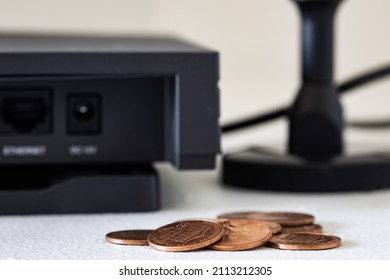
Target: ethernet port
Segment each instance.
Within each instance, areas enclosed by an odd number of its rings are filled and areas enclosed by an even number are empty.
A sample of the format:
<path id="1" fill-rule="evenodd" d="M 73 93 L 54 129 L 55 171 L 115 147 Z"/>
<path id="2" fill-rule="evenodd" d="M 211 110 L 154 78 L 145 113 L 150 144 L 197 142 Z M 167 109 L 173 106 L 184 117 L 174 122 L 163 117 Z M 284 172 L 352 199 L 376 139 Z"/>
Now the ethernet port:
<path id="1" fill-rule="evenodd" d="M 0 133 L 18 134 L 23 133 L 50 133 L 50 94 L 48 91 L 38 90 L 8 90 L 6 91 L 0 91 L 0 107 L 1 114 L 0 129 Z"/>

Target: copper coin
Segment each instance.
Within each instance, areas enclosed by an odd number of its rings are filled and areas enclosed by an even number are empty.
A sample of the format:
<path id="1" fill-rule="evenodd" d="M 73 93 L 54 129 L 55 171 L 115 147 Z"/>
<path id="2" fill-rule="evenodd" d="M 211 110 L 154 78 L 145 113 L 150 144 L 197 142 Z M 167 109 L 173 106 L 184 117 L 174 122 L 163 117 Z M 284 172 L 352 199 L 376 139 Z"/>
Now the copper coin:
<path id="1" fill-rule="evenodd" d="M 300 226 L 290 227 L 284 227 L 281 229 L 281 233 L 322 233 L 323 230 L 321 225 L 316 224 L 313 224 L 309 225 Z"/>
<path id="2" fill-rule="evenodd" d="M 263 223 L 267 224 L 270 228 L 273 235 L 277 234 L 282 232 L 282 227 L 279 223 L 268 221 L 260 221 Z"/>
<path id="3" fill-rule="evenodd" d="M 186 221 L 180 221 L 163 226 L 155 230 L 149 235 L 148 240 L 149 245 L 156 250 L 177 252 L 182 251 L 190 251 L 206 247 L 216 242 L 224 236 L 224 230 L 222 226 L 219 222 L 210 220 L 188 220 Z"/>
<path id="4" fill-rule="evenodd" d="M 125 230 L 123 231 L 112 232 L 107 234 L 106 235 L 106 240 L 111 243 L 125 245 L 148 245 L 148 239 L 147 241 L 148 235 L 153 231 L 151 230 Z"/>
<path id="5" fill-rule="evenodd" d="M 301 233 L 289 233 L 276 235 L 267 243 L 267 246 L 279 249 L 292 250 L 321 250 L 335 248 L 341 246 L 341 238 L 334 236 L 321 234 Z"/>
<path id="6" fill-rule="evenodd" d="M 272 236 L 272 232 L 269 226 L 259 221 L 246 219 L 233 219 L 227 220 L 221 222 L 225 230 L 225 233 L 222 239 L 211 245 L 209 248 L 222 251 L 232 251 L 247 250 L 258 247 L 266 243 Z"/>
<path id="7" fill-rule="evenodd" d="M 250 219 L 254 219 L 262 221 L 267 221 L 279 223 L 282 226 L 298 226 L 310 224 L 314 223 L 314 216 L 308 214 L 291 212 L 262 212 L 255 211 L 251 212 L 241 212 L 229 213 L 218 216 L 218 218 L 243 219 L 242 218 Z"/>
<path id="8" fill-rule="evenodd" d="M 263 221 L 259 221 L 269 226 L 273 235 L 280 233 L 281 233 L 282 229 L 282 226 L 279 224 L 275 222 Z M 219 218 L 219 221 L 226 221 L 231 219 L 222 218 Z M 243 219 L 245 219 L 244 217 Z M 254 220 L 253 218 L 252 220 Z M 257 221 L 256 219 L 255 221 Z"/>
<path id="9" fill-rule="evenodd" d="M 228 213 L 222 214 L 217 217 L 220 219 L 248 219 L 248 216 L 253 213 L 256 213 L 254 212 L 231 212 L 233 213 Z"/>

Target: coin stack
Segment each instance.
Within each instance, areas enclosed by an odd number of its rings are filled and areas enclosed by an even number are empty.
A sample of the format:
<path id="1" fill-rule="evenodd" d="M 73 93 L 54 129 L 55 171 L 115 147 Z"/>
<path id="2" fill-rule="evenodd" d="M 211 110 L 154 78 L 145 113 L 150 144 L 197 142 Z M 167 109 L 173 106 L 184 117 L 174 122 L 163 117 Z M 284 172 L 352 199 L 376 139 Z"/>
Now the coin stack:
<path id="1" fill-rule="evenodd" d="M 335 236 L 322 233 L 322 226 L 314 223 L 314 216 L 309 214 L 290 212 L 235 212 L 220 215 L 215 219 L 195 219 L 179 221 L 166 225 L 154 230 L 129 230 L 113 232 L 106 234 L 106 240 L 111 243 L 126 245 L 148 245 L 153 248 L 161 251 L 176 252 L 192 251 L 203 248 L 224 251 L 237 251 L 248 250 L 265 245 L 274 248 L 288 250 L 319 250 L 335 248 L 341 246 L 341 238 Z"/>

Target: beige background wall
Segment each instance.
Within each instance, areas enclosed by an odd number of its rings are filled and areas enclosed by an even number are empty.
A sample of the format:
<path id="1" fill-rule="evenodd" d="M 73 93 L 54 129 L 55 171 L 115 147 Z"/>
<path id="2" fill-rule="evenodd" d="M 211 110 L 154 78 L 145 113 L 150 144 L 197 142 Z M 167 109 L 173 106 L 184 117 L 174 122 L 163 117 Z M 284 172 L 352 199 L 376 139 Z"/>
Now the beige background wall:
<path id="1" fill-rule="evenodd" d="M 92 33 L 99 34 L 164 33 L 171 33 L 220 51 L 221 57 L 222 122 L 289 103 L 292 99 L 299 85 L 299 20 L 296 8 L 291 0 L 124 0 L 36 0 L 32 1 L 10 0 L 0 0 L 0 32 Z M 342 81 L 356 73 L 390 61 L 390 0 L 345 0 L 340 9 L 337 18 L 337 45 L 336 80 Z M 342 99 L 349 119 L 390 116 L 390 80 L 383 80 L 382 82 L 362 89 L 358 92 Z"/>

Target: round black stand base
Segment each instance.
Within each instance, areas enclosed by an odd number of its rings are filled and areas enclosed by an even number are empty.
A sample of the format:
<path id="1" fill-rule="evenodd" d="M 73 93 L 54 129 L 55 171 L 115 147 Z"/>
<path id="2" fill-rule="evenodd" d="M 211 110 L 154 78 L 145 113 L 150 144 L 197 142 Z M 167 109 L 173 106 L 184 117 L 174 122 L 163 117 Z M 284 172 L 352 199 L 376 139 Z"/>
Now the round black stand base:
<path id="1" fill-rule="evenodd" d="M 390 154 L 375 154 L 360 156 L 345 156 L 337 158 L 330 162 L 308 162 L 300 158 L 290 155 L 275 152 L 271 150 L 259 148 L 252 148 L 245 151 L 224 156 L 223 160 L 222 179 L 225 184 L 230 185 L 247 188 L 277 191 L 300 192 L 334 192 L 361 191 L 378 189 L 390 187 Z"/>

